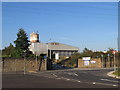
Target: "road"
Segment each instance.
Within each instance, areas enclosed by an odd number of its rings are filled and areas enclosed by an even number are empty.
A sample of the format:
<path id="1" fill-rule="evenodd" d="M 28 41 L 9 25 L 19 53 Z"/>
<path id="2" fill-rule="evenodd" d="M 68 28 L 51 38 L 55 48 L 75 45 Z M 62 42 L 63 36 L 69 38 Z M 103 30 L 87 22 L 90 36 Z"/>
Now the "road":
<path id="1" fill-rule="evenodd" d="M 110 77 L 107 76 L 107 73 L 113 70 L 111 69 L 73 69 L 69 70 L 57 70 L 47 71 L 43 71 L 35 73 L 35 72 L 28 73 L 25 75 L 24 76 L 23 72 L 11 73 L 3 73 L 3 88 L 115 88 L 113 89 L 118 88 L 118 79 Z"/>

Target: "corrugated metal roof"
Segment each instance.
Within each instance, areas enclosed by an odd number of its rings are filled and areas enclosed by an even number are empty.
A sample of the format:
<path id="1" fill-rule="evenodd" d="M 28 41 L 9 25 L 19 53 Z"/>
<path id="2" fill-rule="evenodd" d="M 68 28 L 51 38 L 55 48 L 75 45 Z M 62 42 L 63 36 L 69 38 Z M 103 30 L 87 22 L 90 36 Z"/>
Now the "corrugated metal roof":
<path id="1" fill-rule="evenodd" d="M 48 48 L 52 50 L 79 50 L 79 48 L 77 47 L 72 46 L 60 43 L 56 42 L 52 42 L 50 43 L 46 43 L 48 44 Z"/>

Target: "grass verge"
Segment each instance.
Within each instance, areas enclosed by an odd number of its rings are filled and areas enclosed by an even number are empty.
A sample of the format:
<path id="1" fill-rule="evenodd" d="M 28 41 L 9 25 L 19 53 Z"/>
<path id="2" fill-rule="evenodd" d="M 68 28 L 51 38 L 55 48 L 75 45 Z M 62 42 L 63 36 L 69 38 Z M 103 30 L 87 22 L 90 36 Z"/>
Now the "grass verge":
<path id="1" fill-rule="evenodd" d="M 119 76 L 120 76 L 120 70 L 119 72 L 117 71 L 112 74 Z"/>

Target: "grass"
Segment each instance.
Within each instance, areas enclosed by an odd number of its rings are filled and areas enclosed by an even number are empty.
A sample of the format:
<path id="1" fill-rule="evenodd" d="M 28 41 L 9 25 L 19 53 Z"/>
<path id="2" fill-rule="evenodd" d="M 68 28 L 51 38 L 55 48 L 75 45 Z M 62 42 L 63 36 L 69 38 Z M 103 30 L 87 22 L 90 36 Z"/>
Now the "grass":
<path id="1" fill-rule="evenodd" d="M 117 71 L 112 74 L 119 76 L 120 76 L 120 70 L 119 72 Z"/>

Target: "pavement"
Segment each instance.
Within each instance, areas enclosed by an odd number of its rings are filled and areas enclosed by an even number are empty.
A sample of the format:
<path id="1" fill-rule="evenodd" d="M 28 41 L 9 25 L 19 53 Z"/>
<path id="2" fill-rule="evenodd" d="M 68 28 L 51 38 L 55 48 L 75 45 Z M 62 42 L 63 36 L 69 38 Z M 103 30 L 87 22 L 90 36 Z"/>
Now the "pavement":
<path id="1" fill-rule="evenodd" d="M 110 78 L 111 77 L 115 78 L 120 79 L 120 76 L 119 76 L 112 74 L 116 71 L 112 71 L 107 74 Z"/>

